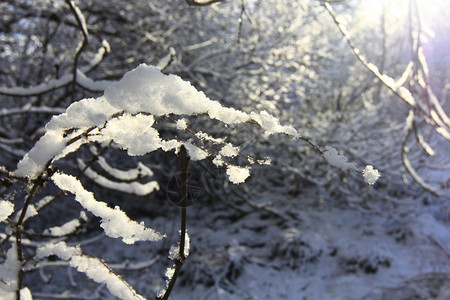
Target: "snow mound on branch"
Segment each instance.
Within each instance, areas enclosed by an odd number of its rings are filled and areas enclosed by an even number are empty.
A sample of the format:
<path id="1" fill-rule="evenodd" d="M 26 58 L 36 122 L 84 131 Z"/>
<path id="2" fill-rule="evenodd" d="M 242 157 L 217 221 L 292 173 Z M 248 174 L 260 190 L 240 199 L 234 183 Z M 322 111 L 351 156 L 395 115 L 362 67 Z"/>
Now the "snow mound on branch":
<path id="1" fill-rule="evenodd" d="M 53 255 L 55 255 L 64 260 L 69 261 L 70 266 L 74 267 L 80 272 L 85 273 L 88 277 L 96 282 L 105 284 L 109 291 L 120 299 L 124 299 L 128 300 L 130 299 L 145 300 L 145 298 L 137 293 L 132 287 L 119 276 L 112 272 L 110 268 L 102 261 L 95 257 L 88 256 L 83 254 L 79 246 L 73 247 L 69 246 L 64 242 L 58 242 L 54 244 L 51 243 L 38 247 L 36 258 L 41 259 Z"/>
<path id="2" fill-rule="evenodd" d="M 97 201 L 92 193 L 85 190 L 80 181 L 73 176 L 61 173 L 55 173 L 52 177 L 53 182 L 63 191 L 67 191 L 75 195 L 75 199 L 86 209 L 90 211 L 96 216 L 101 218 L 101 226 L 107 235 L 113 238 L 122 238 L 122 241 L 127 244 L 133 244 L 137 241 L 158 241 L 165 237 L 165 235 L 163 235 L 150 228 L 146 228 L 143 224 L 138 223 L 128 218 L 128 216 L 118 207 L 113 208 L 108 207 L 106 203 Z"/>
<path id="3" fill-rule="evenodd" d="M 62 158 L 69 153 L 77 150 L 82 144 L 94 141 L 101 142 L 115 141 L 122 148 L 127 150 L 129 155 L 144 155 L 160 148 L 165 151 L 176 150 L 184 143 L 176 140 L 165 141 L 161 139 L 157 130 L 153 128 L 154 116 L 159 116 L 171 114 L 180 115 L 191 115 L 206 114 L 211 118 L 221 121 L 226 124 L 247 123 L 258 124 L 268 134 L 281 133 L 296 136 L 298 132 L 291 126 L 283 126 L 279 124 L 279 120 L 265 112 L 248 114 L 242 111 L 222 106 L 219 102 L 211 100 L 202 92 L 197 90 L 188 82 L 175 75 L 165 75 L 155 67 L 142 64 L 135 69 L 125 74 L 120 81 L 109 86 L 102 97 L 85 99 L 71 104 L 63 114 L 53 117 L 46 126 L 46 133 L 24 157 L 19 163 L 15 176 L 36 178 L 44 171 L 48 163 Z M 186 141 L 185 146 L 190 152 L 191 160 L 195 156 L 199 159 L 205 159 L 208 155 Z M 181 122 L 178 127 L 183 128 Z"/>
<path id="4" fill-rule="evenodd" d="M 4 221 L 4 220 L 12 214 L 14 210 L 14 204 L 8 201 L 2 200 L 0 200 L 0 222 Z"/>
<path id="5" fill-rule="evenodd" d="M 323 154 L 324 158 L 326 159 L 329 164 L 342 169 L 344 170 L 348 170 L 348 169 L 352 170 L 356 170 L 356 163 L 350 162 L 349 163 L 348 158 L 342 155 L 338 154 L 338 152 L 335 148 L 328 146 L 325 147 L 326 151 Z"/>

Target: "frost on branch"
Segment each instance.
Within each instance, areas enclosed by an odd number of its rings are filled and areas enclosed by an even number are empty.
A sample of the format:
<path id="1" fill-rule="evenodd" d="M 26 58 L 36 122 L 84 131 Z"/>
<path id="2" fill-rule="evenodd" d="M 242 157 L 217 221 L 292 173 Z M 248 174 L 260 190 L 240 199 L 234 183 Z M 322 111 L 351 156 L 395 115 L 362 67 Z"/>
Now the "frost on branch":
<path id="1" fill-rule="evenodd" d="M 55 173 L 52 177 L 53 182 L 62 190 L 67 191 L 74 194 L 76 199 L 83 207 L 91 212 L 95 215 L 101 218 L 101 226 L 107 235 L 114 238 L 121 237 L 124 243 L 131 244 L 135 243 L 137 241 L 156 241 L 160 240 L 165 236 L 150 228 L 146 228 L 143 224 L 140 224 L 128 218 L 128 216 L 121 210 L 117 207 L 113 209 L 108 207 L 106 203 L 97 201 L 91 192 L 86 191 L 81 184 L 75 177 L 65 174 L 59 173 Z"/>
<path id="2" fill-rule="evenodd" d="M 338 154 L 337 150 L 335 148 L 328 146 L 325 147 L 326 150 L 323 154 L 324 158 L 326 159 L 329 164 L 342 169 L 345 170 L 351 169 L 352 170 L 356 170 L 356 163 L 350 162 L 348 160 L 345 156 Z"/>

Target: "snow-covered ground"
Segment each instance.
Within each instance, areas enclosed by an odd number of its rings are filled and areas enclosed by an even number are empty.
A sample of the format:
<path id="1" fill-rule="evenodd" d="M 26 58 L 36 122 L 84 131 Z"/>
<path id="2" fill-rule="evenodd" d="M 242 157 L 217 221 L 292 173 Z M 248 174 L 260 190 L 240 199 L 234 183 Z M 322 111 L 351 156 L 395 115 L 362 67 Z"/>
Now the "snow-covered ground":
<path id="1" fill-rule="evenodd" d="M 263 213 L 257 212 L 234 221 L 220 221 L 217 215 L 205 213 L 207 218 L 197 226 L 192 221 L 189 229 L 194 246 L 186 266 L 184 277 L 189 278 L 195 274 L 195 264 L 201 260 L 213 280 L 208 288 L 192 280 L 189 286 L 181 286 L 176 289 L 172 299 L 443 299 L 450 299 L 450 216 L 449 206 L 437 200 L 426 207 L 420 199 L 411 199 L 399 204 L 397 209 L 375 213 L 348 208 L 301 208 L 294 212 L 301 222 L 281 222 L 275 219 L 266 219 Z M 299 199 L 290 199 L 291 207 L 285 209 L 293 211 Z"/>
<path id="2" fill-rule="evenodd" d="M 191 238 L 190 255 L 182 269 L 182 273 L 170 299 L 303 299 L 316 300 L 326 299 L 347 300 L 368 299 L 372 300 L 391 299 L 450 299 L 450 206 L 447 199 L 436 199 L 426 195 L 401 200 L 396 203 L 374 203 L 370 210 L 360 205 L 338 204 L 332 205 L 318 201 L 306 201 L 308 195 L 313 196 L 309 189 L 304 195 L 291 199 L 278 195 L 266 195 L 263 200 L 272 203 L 271 209 L 278 211 L 283 218 L 261 209 L 245 214 L 214 200 L 203 200 L 188 209 L 188 231 Z M 164 286 L 164 270 L 172 262 L 167 258 L 170 243 L 176 242 L 178 227 L 178 208 L 174 207 L 164 216 L 144 220 L 146 224 L 169 235 L 168 240 L 156 243 L 140 242 L 135 245 L 125 245 L 118 240 L 106 237 L 101 234 L 82 244 L 87 253 L 100 256 L 141 294 L 150 299 Z M 41 293 L 33 293 L 35 299 L 51 299 L 50 294 L 73 295 L 80 293 L 88 299 L 114 299 L 104 287 L 99 287 L 75 271 L 64 267 L 51 277 Z M 43 268 L 39 277 L 35 277 L 35 284 L 53 272 L 51 268 Z"/>

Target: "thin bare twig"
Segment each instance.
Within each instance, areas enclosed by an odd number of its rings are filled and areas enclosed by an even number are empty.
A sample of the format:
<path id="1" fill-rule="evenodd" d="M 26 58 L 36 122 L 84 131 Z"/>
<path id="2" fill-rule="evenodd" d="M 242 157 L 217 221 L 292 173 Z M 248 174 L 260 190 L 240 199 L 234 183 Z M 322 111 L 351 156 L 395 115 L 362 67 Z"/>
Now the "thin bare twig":
<path id="1" fill-rule="evenodd" d="M 226 0 L 206 0 L 202 1 L 196 0 L 186 0 L 186 3 L 191 6 L 207 6 L 216 3 L 220 2 L 224 2 Z"/>

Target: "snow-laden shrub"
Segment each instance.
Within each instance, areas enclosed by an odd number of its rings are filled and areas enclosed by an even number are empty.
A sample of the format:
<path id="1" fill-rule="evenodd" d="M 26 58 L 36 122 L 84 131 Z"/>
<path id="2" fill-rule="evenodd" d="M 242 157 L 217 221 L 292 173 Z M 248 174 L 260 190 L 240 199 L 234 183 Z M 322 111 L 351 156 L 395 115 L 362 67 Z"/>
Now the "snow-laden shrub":
<path id="1" fill-rule="evenodd" d="M 207 132 L 194 130 L 189 127 L 188 119 L 194 117 L 205 117 L 220 122 L 225 126 L 259 126 L 265 135 L 284 134 L 294 139 L 302 138 L 292 126 L 284 126 L 266 111 L 246 113 L 242 111 L 222 106 L 219 102 L 211 100 L 178 76 L 163 74 L 155 67 L 142 64 L 125 75 L 122 80 L 107 87 L 103 96 L 81 100 L 70 105 L 65 112 L 52 118 L 46 126 L 46 132 L 18 164 L 17 170 L 9 174 L 13 178 L 21 178 L 29 182 L 29 191 L 23 205 L 10 220 L 10 229 L 3 234 L 3 239 L 12 245 L 2 266 L 6 271 L 1 274 L 4 285 L 2 289 L 5 299 L 12 299 L 19 290 L 25 294 L 26 288 L 22 288 L 24 272 L 23 266 L 37 263 L 51 256 L 56 256 L 98 283 L 104 283 L 112 294 L 122 299 L 145 299 L 117 275 L 99 258 L 86 255 L 78 245 L 70 246 L 60 239 L 75 232 L 87 218 L 83 210 L 79 218 L 44 230 L 47 239 L 39 243 L 34 257 L 25 257 L 22 227 L 27 220 L 39 215 L 41 208 L 46 206 L 55 199 L 45 199 L 35 205 L 31 201 L 40 188 L 50 180 L 62 191 L 73 195 L 82 208 L 99 218 L 101 227 L 107 236 L 120 239 L 127 244 L 133 244 L 139 241 L 158 241 L 165 238 L 164 234 L 133 220 L 118 206 L 111 208 L 104 202 L 96 200 L 94 194 L 86 189 L 78 178 L 58 169 L 58 162 L 84 145 L 95 144 L 105 147 L 112 144 L 126 151 L 129 156 L 142 156 L 158 150 L 176 152 L 181 168 L 181 192 L 182 222 L 180 232 L 180 242 L 171 248 L 169 258 L 174 261 L 174 266 L 166 270 L 168 295 L 182 266 L 189 253 L 189 237 L 186 231 L 186 208 L 184 204 L 188 195 L 188 167 L 190 162 L 208 159 L 217 167 L 224 167 L 229 181 L 234 184 L 241 184 L 249 177 L 252 165 L 259 164 L 263 165 L 270 164 L 270 159 L 257 159 L 243 153 L 239 147 L 227 142 L 225 132 L 223 137 L 214 137 Z M 102 177 L 79 159 L 78 164 L 86 176 L 106 188 L 138 195 L 147 195 L 159 189 L 159 183 L 152 179 L 153 171 L 142 163 L 135 169 L 123 171 L 111 167 L 104 158 L 98 157 L 99 165 L 116 179 Z M 358 171 L 355 163 L 351 163 L 334 148 L 326 147 L 324 151 L 314 146 L 330 164 L 342 169 Z M 161 122 L 173 123 L 180 134 L 174 138 L 161 137 Z M 2 200 L 1 205 L 3 209 L 2 222 L 13 213 L 14 205 L 7 200 Z M 363 173 L 367 182 L 371 185 L 378 175 L 376 170 L 367 168 Z M 230 268 L 230 281 L 237 276 L 239 261 Z M 287 256 L 292 255 L 289 244 L 280 254 Z M 139 177 L 147 177 L 145 184 L 133 181 Z M 157 297 L 163 297 L 167 293 L 164 288 Z"/>

